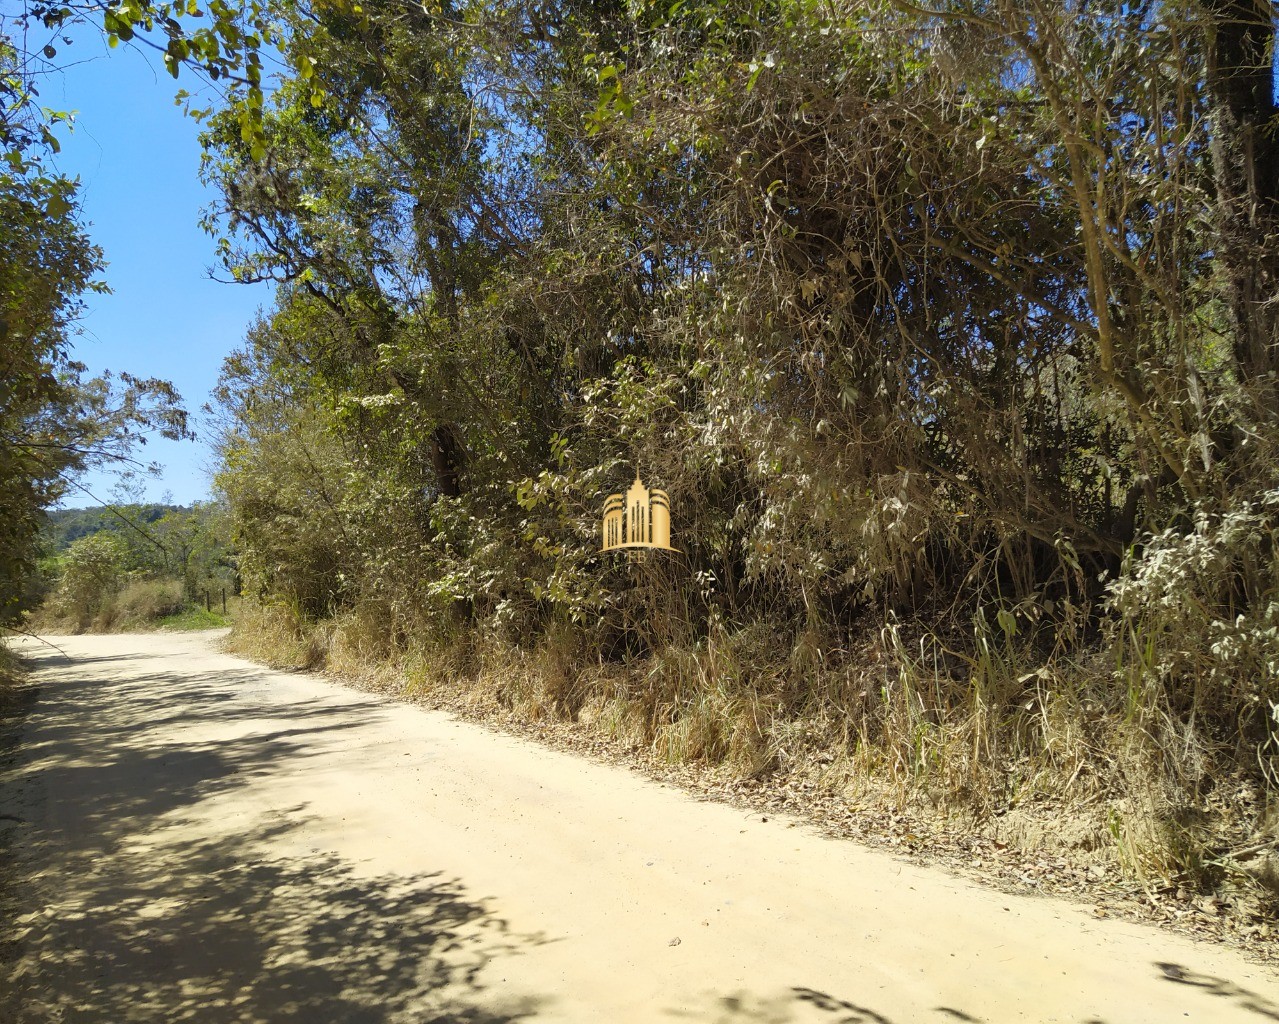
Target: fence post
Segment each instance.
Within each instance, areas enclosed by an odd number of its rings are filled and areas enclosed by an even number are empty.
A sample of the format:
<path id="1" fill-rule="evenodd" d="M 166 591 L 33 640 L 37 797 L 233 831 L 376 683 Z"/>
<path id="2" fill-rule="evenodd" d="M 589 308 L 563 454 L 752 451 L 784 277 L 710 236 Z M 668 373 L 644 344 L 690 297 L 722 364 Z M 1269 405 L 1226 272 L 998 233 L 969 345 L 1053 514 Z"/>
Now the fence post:
<path id="1" fill-rule="evenodd" d="M 222 613 L 225 617 L 227 613 L 227 598 L 226 589 L 224 586 L 221 591 L 222 605 Z"/>
<path id="2" fill-rule="evenodd" d="M 207 587 L 204 592 L 206 608 L 206 612 L 211 612 L 211 597 L 210 592 Z"/>

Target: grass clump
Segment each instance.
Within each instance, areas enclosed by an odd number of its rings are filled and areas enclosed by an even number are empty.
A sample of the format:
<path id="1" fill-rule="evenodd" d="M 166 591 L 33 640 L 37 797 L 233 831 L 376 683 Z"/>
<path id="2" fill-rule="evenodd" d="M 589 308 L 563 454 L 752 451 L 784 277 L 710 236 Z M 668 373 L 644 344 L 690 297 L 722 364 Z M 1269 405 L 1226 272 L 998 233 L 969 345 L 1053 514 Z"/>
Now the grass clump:
<path id="1" fill-rule="evenodd" d="M 231 650 L 277 668 L 313 669 L 323 667 L 329 636 L 307 620 L 297 607 L 281 603 L 265 604 L 245 604 L 234 622 L 227 643 Z"/>
<path id="2" fill-rule="evenodd" d="M 104 601 L 94 622 L 97 631 L 127 631 L 133 629 L 153 627 L 165 619 L 179 614 L 186 605 L 180 580 L 141 580 L 126 584 L 121 590 Z"/>
<path id="3" fill-rule="evenodd" d="M 0 690 L 9 689 L 21 682 L 27 673 L 21 660 L 7 647 L 7 638 L 0 635 Z"/>

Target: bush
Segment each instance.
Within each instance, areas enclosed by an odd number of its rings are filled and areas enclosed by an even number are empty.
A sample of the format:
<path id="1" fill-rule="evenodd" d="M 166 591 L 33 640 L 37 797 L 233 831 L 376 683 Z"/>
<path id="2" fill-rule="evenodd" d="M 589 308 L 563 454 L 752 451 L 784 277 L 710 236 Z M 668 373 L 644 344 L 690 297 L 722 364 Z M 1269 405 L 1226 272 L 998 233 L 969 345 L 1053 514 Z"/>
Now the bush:
<path id="1" fill-rule="evenodd" d="M 69 547 L 64 558 L 62 575 L 53 600 L 55 614 L 63 618 L 73 619 L 78 628 L 84 629 L 103 609 L 108 600 L 116 594 L 123 582 L 124 549 L 116 538 L 106 534 L 96 534 L 76 541 Z"/>
<path id="2" fill-rule="evenodd" d="M 99 616 L 99 625 L 104 628 L 124 629 L 133 626 L 153 626 L 161 619 L 181 612 L 184 607 L 181 581 L 170 579 L 136 581 L 127 585 L 103 609 Z"/>

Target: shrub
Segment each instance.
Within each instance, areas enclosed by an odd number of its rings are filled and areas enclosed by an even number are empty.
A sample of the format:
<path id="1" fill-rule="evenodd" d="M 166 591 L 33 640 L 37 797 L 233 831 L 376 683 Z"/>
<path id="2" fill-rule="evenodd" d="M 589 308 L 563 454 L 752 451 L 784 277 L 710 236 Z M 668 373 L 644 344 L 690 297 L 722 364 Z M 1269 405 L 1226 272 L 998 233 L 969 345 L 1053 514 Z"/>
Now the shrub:
<path id="1" fill-rule="evenodd" d="M 181 581 L 170 579 L 137 580 L 128 584 L 103 609 L 100 619 L 110 616 L 110 622 L 99 622 L 105 628 L 123 628 L 153 625 L 162 618 L 179 613 L 184 607 Z"/>
<path id="2" fill-rule="evenodd" d="M 123 582 L 122 568 L 125 552 L 117 539 L 107 534 L 97 534 L 76 540 L 68 549 L 64 558 L 62 575 L 54 599 L 54 612 L 60 616 L 74 619 L 78 628 L 84 629 L 102 609 L 108 600 L 116 594 Z"/>

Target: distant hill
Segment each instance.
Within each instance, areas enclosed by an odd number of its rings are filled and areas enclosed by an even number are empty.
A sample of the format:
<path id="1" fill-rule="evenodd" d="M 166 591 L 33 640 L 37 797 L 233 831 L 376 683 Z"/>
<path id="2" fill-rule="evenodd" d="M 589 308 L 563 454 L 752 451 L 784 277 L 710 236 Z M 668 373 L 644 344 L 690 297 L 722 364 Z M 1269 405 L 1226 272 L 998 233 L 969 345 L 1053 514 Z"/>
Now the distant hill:
<path id="1" fill-rule="evenodd" d="M 42 545 L 46 553 L 52 555 L 61 553 L 74 541 L 103 531 L 114 532 L 129 531 L 128 527 L 121 517 L 144 527 L 155 522 L 171 511 L 187 509 L 183 506 L 159 504 L 130 504 L 115 506 L 111 509 L 103 507 L 52 510 L 46 513 L 47 521 L 41 533 Z"/>

